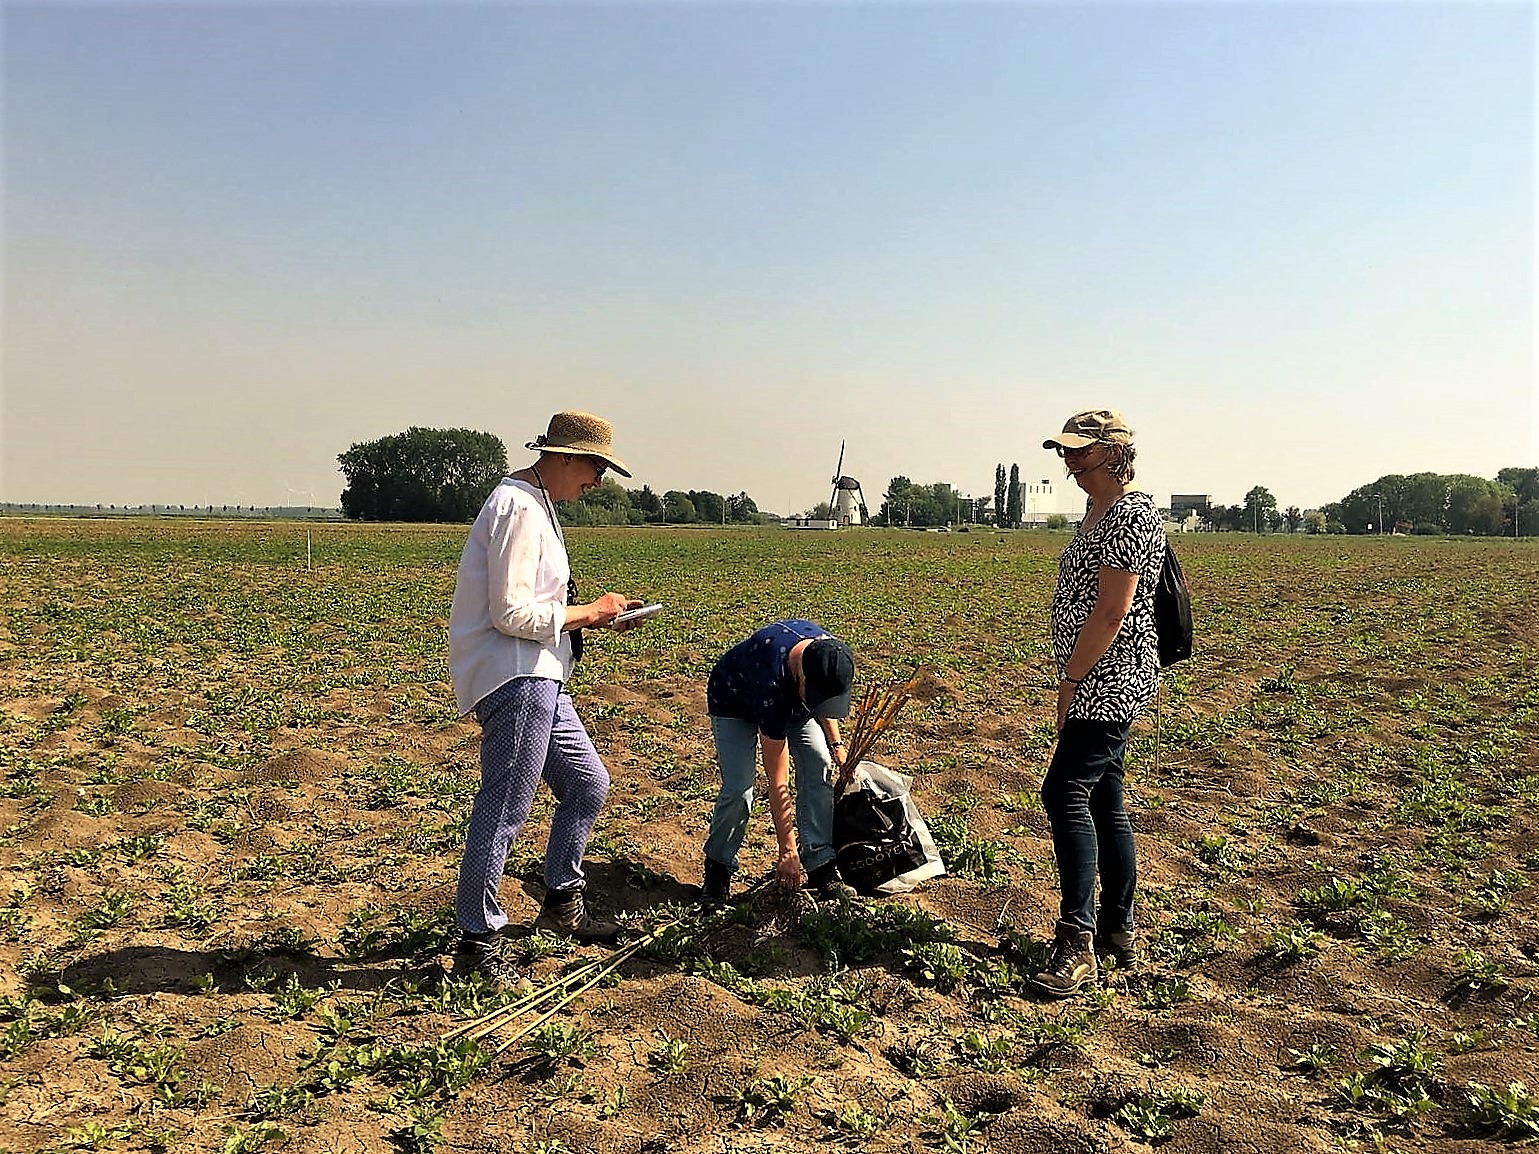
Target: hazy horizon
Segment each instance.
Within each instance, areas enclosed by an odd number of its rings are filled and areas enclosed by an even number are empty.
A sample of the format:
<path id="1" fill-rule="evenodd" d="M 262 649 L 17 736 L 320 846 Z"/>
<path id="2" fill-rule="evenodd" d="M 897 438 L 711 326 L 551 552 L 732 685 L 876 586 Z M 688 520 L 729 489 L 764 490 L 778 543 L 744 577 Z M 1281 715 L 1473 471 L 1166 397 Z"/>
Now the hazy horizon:
<path id="1" fill-rule="evenodd" d="M 1259 483 L 1283 506 L 1320 507 L 1387 473 L 1474 473 L 1539 463 L 1535 362 L 1535 9 L 1529 4 L 353 4 L 4 4 L 0 11 L 4 191 L 0 500 L 16 503 L 334 506 L 344 484 L 335 457 L 351 445 L 417 426 L 469 427 L 501 436 L 515 468 L 553 410 L 579 407 L 610 417 L 634 488 L 746 491 L 767 511 L 795 513 L 826 499 L 840 443 L 874 513 L 893 475 L 989 495 L 996 463 L 1064 483 L 1041 440 L 1080 408 L 1120 407 L 1139 435 L 1138 483 L 1158 497 L 1199 492 L 1231 505 Z"/>

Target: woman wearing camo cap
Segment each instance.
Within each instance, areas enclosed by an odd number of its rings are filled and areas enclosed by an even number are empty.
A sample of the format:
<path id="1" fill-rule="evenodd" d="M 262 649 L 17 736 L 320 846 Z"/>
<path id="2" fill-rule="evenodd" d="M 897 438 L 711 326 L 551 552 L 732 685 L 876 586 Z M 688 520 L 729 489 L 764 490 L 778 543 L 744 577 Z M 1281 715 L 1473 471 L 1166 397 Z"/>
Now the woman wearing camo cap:
<path id="1" fill-rule="evenodd" d="M 1166 547 L 1162 521 L 1151 497 L 1133 487 L 1135 451 L 1129 426 L 1117 410 L 1103 409 L 1078 413 L 1042 445 L 1057 452 L 1089 500 L 1084 519 L 1062 556 L 1051 611 L 1052 642 L 1059 679 L 1056 696 L 1057 744 L 1040 792 L 1052 831 L 1062 893 L 1050 961 L 1031 983 L 1049 996 L 1068 996 L 1097 978 L 1098 957 L 1113 957 L 1122 967 L 1133 963 L 1133 903 L 1136 880 L 1135 848 L 1123 794 L 1123 764 L 1131 723 L 1153 700 L 1160 673 L 1152 603 Z M 1098 872 L 1101 885 L 1099 906 L 1094 899 Z"/>

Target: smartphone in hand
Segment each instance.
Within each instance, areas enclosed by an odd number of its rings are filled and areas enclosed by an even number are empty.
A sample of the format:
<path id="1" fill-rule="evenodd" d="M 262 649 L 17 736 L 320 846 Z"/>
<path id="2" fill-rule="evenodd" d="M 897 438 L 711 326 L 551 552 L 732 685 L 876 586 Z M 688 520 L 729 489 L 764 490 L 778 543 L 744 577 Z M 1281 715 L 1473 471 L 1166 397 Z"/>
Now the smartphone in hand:
<path id="1" fill-rule="evenodd" d="M 659 613 L 663 607 L 661 603 L 650 603 L 642 606 L 624 611 L 612 619 L 611 625 L 618 625 L 647 619 Z"/>

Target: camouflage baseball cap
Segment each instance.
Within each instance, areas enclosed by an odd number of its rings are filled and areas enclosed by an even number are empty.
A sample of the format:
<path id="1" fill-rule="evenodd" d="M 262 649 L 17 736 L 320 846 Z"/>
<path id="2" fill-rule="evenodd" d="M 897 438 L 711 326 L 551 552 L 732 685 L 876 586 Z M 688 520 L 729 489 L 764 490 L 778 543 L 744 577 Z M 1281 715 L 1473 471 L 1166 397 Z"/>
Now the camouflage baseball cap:
<path id="1" fill-rule="evenodd" d="M 1064 425 L 1060 433 L 1043 441 L 1043 449 L 1079 449 L 1098 442 L 1127 444 L 1131 441 L 1132 433 L 1121 413 L 1110 409 L 1100 409 L 1080 412 L 1071 417 Z"/>

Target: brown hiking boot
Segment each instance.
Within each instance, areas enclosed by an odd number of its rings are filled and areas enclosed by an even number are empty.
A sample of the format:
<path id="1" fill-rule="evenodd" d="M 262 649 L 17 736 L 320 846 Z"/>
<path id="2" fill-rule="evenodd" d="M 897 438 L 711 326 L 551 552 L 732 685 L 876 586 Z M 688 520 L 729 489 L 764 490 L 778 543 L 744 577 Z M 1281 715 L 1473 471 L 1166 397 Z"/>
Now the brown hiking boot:
<path id="1" fill-rule="evenodd" d="M 1051 956 L 1046 967 L 1030 979 L 1031 986 L 1051 997 L 1066 997 L 1076 993 L 1086 985 L 1095 983 L 1097 973 L 1097 963 L 1092 932 L 1077 930 L 1058 925 Z"/>
<path id="2" fill-rule="evenodd" d="M 507 938 L 502 934 L 494 931 L 485 933 L 463 933 L 454 950 L 451 974 L 454 978 L 464 978 L 477 973 L 494 989 L 510 989 L 519 983 L 521 976 L 509 955 Z"/>
<path id="3" fill-rule="evenodd" d="M 1098 932 L 1093 943 L 1097 959 L 1103 963 L 1108 960 L 1114 963 L 1116 969 L 1124 971 L 1132 969 L 1137 963 L 1136 943 L 1134 930 Z"/>
<path id="4" fill-rule="evenodd" d="M 593 918 L 587 909 L 582 888 L 548 892 L 539 915 L 533 925 L 533 933 L 545 932 L 558 937 L 569 938 L 581 943 L 615 944 L 621 933 L 621 928 L 617 923 Z"/>

